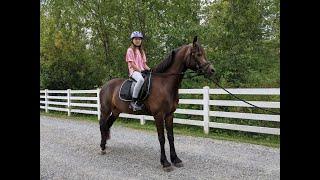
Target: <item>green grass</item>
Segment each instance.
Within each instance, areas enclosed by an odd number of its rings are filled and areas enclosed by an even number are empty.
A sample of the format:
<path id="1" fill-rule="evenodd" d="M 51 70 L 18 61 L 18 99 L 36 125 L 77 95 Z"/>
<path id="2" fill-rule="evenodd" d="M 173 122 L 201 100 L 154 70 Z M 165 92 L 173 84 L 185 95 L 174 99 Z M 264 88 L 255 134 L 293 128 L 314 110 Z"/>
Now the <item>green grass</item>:
<path id="1" fill-rule="evenodd" d="M 269 147 L 278 148 L 280 147 L 280 136 L 276 135 L 261 134 L 238 131 L 227 130 L 221 129 L 216 129 L 210 128 L 209 134 L 205 134 L 202 127 L 188 125 L 174 124 L 174 134 L 184 135 L 196 137 L 210 138 L 212 139 L 233 141 L 237 142 L 254 144 L 261 145 Z M 119 118 L 115 121 L 114 126 L 120 126 L 152 132 L 156 133 L 156 129 L 154 121 L 149 121 L 147 120 L 145 124 L 141 125 L 139 119 L 133 119 Z M 41 110 L 40 115 L 62 118 L 66 119 L 81 120 L 90 121 L 98 123 L 97 116 L 81 114 L 72 114 L 72 116 L 67 116 L 67 113 L 63 112 L 52 112 L 46 113 Z"/>

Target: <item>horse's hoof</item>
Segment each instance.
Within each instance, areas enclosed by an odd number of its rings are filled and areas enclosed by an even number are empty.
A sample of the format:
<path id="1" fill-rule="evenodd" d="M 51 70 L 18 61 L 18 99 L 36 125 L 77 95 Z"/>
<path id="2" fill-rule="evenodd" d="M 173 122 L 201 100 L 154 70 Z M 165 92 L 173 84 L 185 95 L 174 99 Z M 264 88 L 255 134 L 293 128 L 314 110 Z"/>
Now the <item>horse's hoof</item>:
<path id="1" fill-rule="evenodd" d="M 173 158 L 171 158 L 171 160 L 172 164 L 176 167 L 183 167 L 183 164 L 181 160 L 177 157 Z"/>
<path id="2" fill-rule="evenodd" d="M 106 148 L 106 149 L 100 151 L 101 156 L 102 155 L 106 155 L 104 154 L 109 153 L 111 152 L 111 149 L 110 148 Z"/>
<path id="3" fill-rule="evenodd" d="M 102 155 L 106 154 L 106 148 L 105 150 L 101 150 L 100 153 Z"/>
<path id="4" fill-rule="evenodd" d="M 172 166 L 166 166 L 168 167 L 163 167 L 163 169 L 166 173 L 167 172 L 173 171 L 173 170 Z"/>
<path id="5" fill-rule="evenodd" d="M 181 162 L 177 163 L 174 163 L 174 166 L 180 168 L 178 167 L 183 167 L 183 163 Z"/>

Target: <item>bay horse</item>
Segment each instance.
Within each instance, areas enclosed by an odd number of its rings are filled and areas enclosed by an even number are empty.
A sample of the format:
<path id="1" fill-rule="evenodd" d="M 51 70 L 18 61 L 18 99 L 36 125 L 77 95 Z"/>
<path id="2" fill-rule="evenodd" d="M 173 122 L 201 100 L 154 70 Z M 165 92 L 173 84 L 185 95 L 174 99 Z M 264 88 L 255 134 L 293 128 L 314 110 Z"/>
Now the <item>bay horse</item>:
<path id="1" fill-rule="evenodd" d="M 170 55 L 154 68 L 151 69 L 152 79 L 152 83 L 149 97 L 143 102 L 146 111 L 141 114 L 150 115 L 154 117 L 157 130 L 161 153 L 160 162 L 165 171 L 171 171 L 171 164 L 169 163 L 165 154 L 165 146 L 164 126 L 167 131 L 167 137 L 170 147 L 170 159 L 174 166 L 179 167 L 183 166 L 182 162 L 178 157 L 175 151 L 173 129 L 173 115 L 178 105 L 179 98 L 178 91 L 185 72 L 188 69 L 202 73 L 209 77 L 214 74 L 214 68 L 207 60 L 204 48 L 198 43 L 197 36 L 195 36 L 192 44 L 182 46 L 172 51 Z M 100 111 L 101 113 L 99 122 L 101 135 L 101 154 L 106 154 L 106 143 L 110 136 L 110 128 L 118 117 L 120 113 L 139 114 L 128 107 L 130 102 L 120 100 L 119 96 L 119 91 L 121 84 L 127 79 L 120 78 L 110 79 L 102 88 L 99 95 L 101 106 Z"/>

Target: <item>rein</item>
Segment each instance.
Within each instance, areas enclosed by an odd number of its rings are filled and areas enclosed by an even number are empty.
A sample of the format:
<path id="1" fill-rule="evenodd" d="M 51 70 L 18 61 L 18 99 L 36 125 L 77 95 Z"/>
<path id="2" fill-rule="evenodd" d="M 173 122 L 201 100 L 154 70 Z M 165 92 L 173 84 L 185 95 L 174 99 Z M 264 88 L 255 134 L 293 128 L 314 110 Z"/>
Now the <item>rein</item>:
<path id="1" fill-rule="evenodd" d="M 213 79 L 211 79 L 216 85 L 222 89 L 235 98 L 243 102 L 252 106 L 253 107 L 260 109 L 264 111 L 267 111 L 277 115 L 281 115 L 279 114 L 281 113 L 273 111 L 263 108 L 259 107 L 244 100 L 236 96 L 227 90 L 223 87 L 217 82 Z M 190 79 L 197 76 L 205 75 L 203 71 L 206 71 L 210 65 L 209 61 L 201 65 L 200 62 L 196 61 L 197 64 L 196 65 L 197 71 L 196 69 L 196 74 L 192 76 L 183 77 L 183 79 Z M 161 76 L 178 76 L 186 74 L 186 73 L 183 72 L 179 73 L 156 73 L 151 71 L 147 73 L 150 73 L 154 75 Z M 188 58 L 187 63 L 190 63 L 193 53 L 192 51 L 188 56 L 189 60 Z"/>
<path id="2" fill-rule="evenodd" d="M 264 111 L 270 112 L 276 115 L 281 115 L 279 114 L 281 113 L 277 112 L 263 108 L 257 106 L 242 99 L 233 94 L 220 85 L 220 84 L 213 79 L 211 79 L 216 85 L 222 89 L 235 98 L 239 100 L 256 108 L 260 109 Z M 158 73 L 150 72 L 151 74 L 156 75 L 165 76 L 178 75 L 182 75 L 187 74 L 182 72 L 180 73 Z M 182 78 L 185 79 L 191 79 L 197 76 L 206 75 L 203 72 L 199 71 L 197 71 L 196 74 Z"/>
<path id="3" fill-rule="evenodd" d="M 177 76 L 186 74 L 184 72 L 178 73 L 156 73 L 151 71 L 150 73 L 154 75 L 163 76 L 172 76 L 177 75 Z M 197 61 L 196 60 L 197 64 L 197 73 L 202 73 L 201 70 L 198 69 L 203 69 L 205 66 L 205 70 L 211 65 L 209 64 L 211 63 L 207 62 L 202 65 L 199 65 L 201 64 Z M 187 62 L 189 63 L 192 57 L 192 53 L 191 52 L 188 56 L 188 58 L 189 58 Z M 195 77 L 194 75 L 193 77 Z"/>
<path id="4" fill-rule="evenodd" d="M 179 73 L 161 73 L 149 72 L 153 75 L 163 76 L 167 76 L 180 75 L 184 75 L 184 73 L 183 72 Z"/>
<path id="5" fill-rule="evenodd" d="M 263 108 L 257 106 L 242 99 L 233 94 L 220 85 L 220 84 L 213 79 L 211 79 L 216 85 L 222 89 L 235 98 L 241 101 L 254 107 L 262 110 L 270 112 L 276 115 L 280 115 L 280 113 L 278 112 L 273 111 Z M 204 74 L 200 72 L 201 73 L 197 72 L 195 75 L 187 77 L 185 78 L 192 78 L 198 76 L 204 75 Z"/>

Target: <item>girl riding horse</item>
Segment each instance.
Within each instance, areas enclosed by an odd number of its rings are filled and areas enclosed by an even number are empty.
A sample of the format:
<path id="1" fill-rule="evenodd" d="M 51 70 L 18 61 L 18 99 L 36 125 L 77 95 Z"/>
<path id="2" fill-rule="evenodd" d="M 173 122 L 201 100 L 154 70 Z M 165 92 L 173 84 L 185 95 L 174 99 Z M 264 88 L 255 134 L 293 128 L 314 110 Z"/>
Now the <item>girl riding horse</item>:
<path id="1" fill-rule="evenodd" d="M 146 114 L 154 117 L 157 130 L 161 153 L 160 157 L 160 161 L 165 171 L 171 170 L 171 165 L 168 161 L 165 152 L 164 145 L 165 143 L 164 128 L 165 127 L 167 131 L 167 136 L 170 147 L 170 159 L 174 166 L 180 167 L 183 166 L 182 162 L 178 157 L 175 151 L 173 129 L 173 117 L 179 101 L 178 91 L 185 72 L 188 69 L 205 74 L 209 76 L 213 75 L 214 69 L 212 65 L 207 60 L 205 52 L 202 46 L 197 41 L 197 37 L 195 37 L 192 44 L 188 45 L 184 45 L 173 51 L 167 58 L 154 68 L 152 70 L 152 85 L 150 95 L 143 103 L 145 106 Z M 106 153 L 106 142 L 110 137 L 110 128 L 114 122 L 118 117 L 120 113 L 134 114 L 133 110 L 129 108 L 129 102 L 121 101 L 118 95 L 120 87 L 125 80 L 126 79 L 117 78 L 109 81 L 102 87 L 100 92 L 101 114 L 99 124 L 100 124 L 101 140 L 100 146 L 102 155 Z"/>

